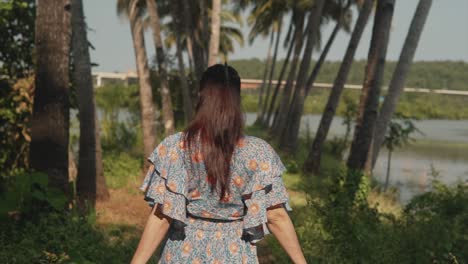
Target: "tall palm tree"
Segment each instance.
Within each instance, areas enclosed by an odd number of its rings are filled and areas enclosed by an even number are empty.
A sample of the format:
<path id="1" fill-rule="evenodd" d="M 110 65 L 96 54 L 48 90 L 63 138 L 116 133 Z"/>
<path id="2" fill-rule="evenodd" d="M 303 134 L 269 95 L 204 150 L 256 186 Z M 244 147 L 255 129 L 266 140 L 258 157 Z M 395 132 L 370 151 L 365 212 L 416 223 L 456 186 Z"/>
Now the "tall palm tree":
<path id="1" fill-rule="evenodd" d="M 59 188 L 66 193 L 70 192 L 68 181 L 69 114 L 69 66 L 70 44 L 70 15 L 68 9 L 69 3 L 59 0 L 42 0 L 37 3 L 36 10 L 35 47 L 36 60 L 35 83 L 35 92 L 31 125 L 30 162 L 30 167 L 38 171 L 49 175 L 49 185 Z"/>
<path id="2" fill-rule="evenodd" d="M 208 66 L 215 65 L 218 59 L 219 48 L 220 38 L 220 32 L 221 20 L 220 16 L 221 10 L 221 4 L 222 6 L 221 0 L 212 0 L 211 21 L 211 32 L 209 45 Z"/>
<path id="3" fill-rule="evenodd" d="M 347 162 L 348 169 L 360 171 L 364 170 L 373 136 L 378 111 L 380 91 L 382 83 L 385 63 L 386 53 L 388 45 L 391 23 L 393 15 L 395 0 L 379 0 L 377 6 L 366 68 L 366 74 L 361 94 L 359 110 L 354 132 L 354 137 L 352 142 L 349 156 Z"/>
<path id="4" fill-rule="evenodd" d="M 281 87 L 284 75 L 286 71 L 294 45 L 294 38 L 291 38 L 291 40 L 288 45 L 289 45 L 288 51 L 286 56 L 283 62 L 282 68 L 280 72 L 280 74 L 277 80 L 277 83 L 273 92 L 271 101 L 269 103 L 268 111 L 267 111 L 265 120 L 264 121 L 264 126 L 269 127 L 271 124 L 271 119 L 273 115 L 273 110 L 276 105 L 276 99 L 278 95 L 280 87 Z M 286 39 L 287 40 L 289 39 L 290 34 L 295 34 L 291 32 L 294 30 L 293 29 L 293 25 L 291 22 L 290 25 Z M 287 43 L 289 41 L 284 41 Z"/>
<path id="5" fill-rule="evenodd" d="M 155 46 L 157 66 L 161 85 L 160 92 L 161 90 L 162 108 L 165 131 L 167 135 L 174 133 L 174 116 L 171 98 L 166 67 L 165 59 L 165 55 L 161 33 L 161 24 L 158 11 L 158 6 L 155 0 L 146 0 L 146 4 L 149 15 L 151 27 L 153 32 L 153 41 Z M 182 94 L 183 94 L 184 102 L 186 113 L 191 113 L 191 109 L 190 96 L 188 93 L 188 89 L 183 89 Z"/>
<path id="6" fill-rule="evenodd" d="M 140 0 L 118 0 L 117 5 L 117 10 L 118 14 L 127 16 L 129 20 L 133 43 L 136 61 L 137 71 L 139 82 L 141 117 L 143 137 L 144 153 L 145 156 L 149 156 L 155 147 L 154 110 L 153 96 L 150 79 L 150 73 L 148 65 L 147 55 L 144 40 L 144 31 L 142 18 L 144 11 L 144 2 Z M 149 168 L 149 163 L 145 163 L 145 170 Z"/>
<path id="7" fill-rule="evenodd" d="M 182 22 L 178 15 L 182 13 L 180 1 L 171 1 L 172 18 L 173 18 L 172 24 L 173 28 L 171 31 L 172 35 L 170 35 L 175 37 L 176 55 L 177 59 L 179 72 L 179 76 L 181 83 L 182 97 L 183 95 L 184 112 L 185 122 L 187 123 L 193 115 L 193 105 L 191 93 L 188 81 L 183 58 L 183 48 L 182 37 L 185 30 L 183 20 Z M 187 42 L 191 39 L 187 37 Z M 168 36 L 166 40 L 170 37 Z"/>
<path id="8" fill-rule="evenodd" d="M 373 168 L 377 159 L 379 151 L 385 139 L 385 134 L 395 110 L 397 104 L 400 96 L 404 88 L 407 76 L 411 66 L 419 41 L 432 4 L 432 0 L 420 0 L 417 7 L 409 28 L 399 59 L 391 79 L 388 91 L 379 114 L 374 134 L 373 150 L 371 151 L 372 155 L 371 159 Z"/>
<path id="9" fill-rule="evenodd" d="M 269 71 L 268 86 L 267 84 L 265 98 L 260 114 L 260 124 L 265 127 L 268 125 L 265 120 L 266 118 L 266 113 L 268 104 L 270 100 L 271 89 L 272 85 L 273 77 L 275 70 L 277 62 L 277 57 L 279 48 L 280 36 L 281 38 L 282 16 L 274 26 L 274 30 L 276 33 L 276 38 L 274 48 L 273 57 L 271 61 L 271 67 Z"/>
<path id="10" fill-rule="evenodd" d="M 277 114 L 271 130 L 272 134 L 278 139 L 280 138 L 280 131 L 284 131 L 286 124 L 289 104 L 293 89 L 293 83 L 295 79 L 300 54 L 302 50 L 304 33 L 303 31 L 304 17 L 304 12 L 296 7 L 293 13 L 293 17 L 295 25 L 295 30 L 294 39 L 295 45 L 293 57 L 291 61 L 288 77 L 283 91 L 280 103 L 278 107 Z"/>
<path id="11" fill-rule="evenodd" d="M 81 202 L 87 200 L 94 206 L 95 199 L 104 200 L 109 198 L 109 193 L 106 186 L 103 171 L 99 134 L 98 120 L 96 118 L 96 114 L 93 85 L 91 73 L 91 65 L 87 35 L 87 29 L 84 17 L 83 6 L 82 0 L 72 0 L 71 7 L 72 43 L 73 65 L 72 81 L 77 91 L 80 125 L 79 158 L 77 180 L 77 192 Z"/>
<path id="12" fill-rule="evenodd" d="M 320 166 L 322 148 L 329 130 L 331 123 L 336 112 L 337 107 L 353 61 L 355 53 L 366 25 L 373 6 L 374 0 L 365 0 L 360 9 L 359 15 L 354 27 L 345 55 L 339 69 L 326 105 L 318 128 L 312 145 L 304 165 L 303 171 L 307 172 L 317 173 Z"/>
<path id="13" fill-rule="evenodd" d="M 316 5 L 321 4 L 322 11 L 316 6 L 313 16 L 315 20 L 313 25 L 314 31 L 310 37 L 312 42 L 319 42 L 314 39 L 320 36 L 319 31 L 320 21 L 325 21 L 329 20 L 329 16 L 337 21 L 335 26 L 318 60 L 315 64 L 312 72 L 309 77 L 306 76 L 310 63 L 310 59 L 312 51 L 312 46 L 304 52 L 304 58 L 307 60 L 303 60 L 305 70 L 301 73 L 305 75 L 298 75 L 297 85 L 294 98 L 290 106 L 289 122 L 284 135 L 283 136 L 283 145 L 291 151 L 295 150 L 299 134 L 300 120 L 303 113 L 305 101 L 332 44 L 342 24 L 347 28 L 344 17 L 345 18 L 352 1 L 348 1 L 346 5 L 342 6 L 341 0 L 338 4 L 333 1 L 330 1 L 325 3 L 316 2 Z M 310 43 L 312 45 L 319 46 L 314 43 Z M 318 12 L 322 12 L 322 14 L 318 14 Z"/>
<path id="14" fill-rule="evenodd" d="M 312 57 L 312 53 L 320 27 L 320 22 L 322 15 L 325 2 L 324 0 L 316 0 L 310 14 L 307 27 L 308 28 L 306 45 L 296 81 L 295 89 L 292 101 L 288 110 L 288 119 L 287 126 L 285 126 L 280 139 L 280 147 L 288 151 L 293 152 L 296 148 L 299 127 L 306 96 L 305 92 L 306 92 L 305 84 Z"/>

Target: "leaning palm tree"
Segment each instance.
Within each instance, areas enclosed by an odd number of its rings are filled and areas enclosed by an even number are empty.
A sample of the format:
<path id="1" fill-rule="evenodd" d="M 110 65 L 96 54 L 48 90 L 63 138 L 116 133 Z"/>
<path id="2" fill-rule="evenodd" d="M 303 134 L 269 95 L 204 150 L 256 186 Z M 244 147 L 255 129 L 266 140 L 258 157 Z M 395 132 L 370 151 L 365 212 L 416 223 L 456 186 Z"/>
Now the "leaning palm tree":
<path id="1" fill-rule="evenodd" d="M 209 44 L 208 65 L 209 66 L 213 65 L 217 62 L 219 50 L 220 37 L 220 33 L 221 19 L 220 17 L 222 2 L 221 0 L 212 0 L 211 19 L 211 32 Z"/>
<path id="2" fill-rule="evenodd" d="M 359 15 L 354 27 L 345 55 L 339 69 L 332 88 L 313 142 L 307 158 L 304 164 L 303 171 L 310 173 L 317 173 L 319 169 L 321 157 L 322 149 L 335 113 L 345 84 L 359 43 L 364 30 L 373 7 L 374 0 L 365 0 L 360 9 Z"/>
<path id="3" fill-rule="evenodd" d="M 143 137 L 144 153 L 145 156 L 149 156 L 153 150 L 155 145 L 154 112 L 154 108 L 153 97 L 150 79 L 150 73 L 148 65 L 147 55 L 144 40 L 144 36 L 143 19 L 145 2 L 141 0 L 118 0 L 117 5 L 117 11 L 119 15 L 125 16 L 129 19 L 136 61 L 137 71 L 139 82 L 141 117 Z M 145 170 L 148 168 L 149 164 L 145 162 Z"/>
<path id="4" fill-rule="evenodd" d="M 361 98 L 355 127 L 353 140 L 351 145 L 350 152 L 347 162 L 347 167 L 352 171 L 362 171 L 365 167 L 371 145 L 377 117 L 379 102 L 380 91 L 383 80 L 383 76 L 387 49 L 389 40 L 390 30 L 394 7 L 395 0 L 379 0 L 377 5 L 367 63 L 365 77 L 361 93 Z"/>
<path id="5" fill-rule="evenodd" d="M 263 0 L 242 3 L 242 1 L 238 4 L 240 8 L 244 9 L 247 8 L 248 4 L 252 5 L 252 11 L 247 20 L 251 29 L 249 33 L 249 42 L 252 43 L 258 36 L 265 37 L 270 35 L 270 39 L 266 58 L 262 83 L 259 89 L 258 107 L 257 114 L 257 119 L 256 123 L 263 124 L 268 103 L 271 92 L 272 79 L 276 65 L 276 61 L 278 50 L 281 31 L 282 19 L 283 16 L 290 11 L 289 5 L 287 1 Z M 270 55 L 275 37 L 276 39 L 274 46 L 273 56 Z"/>
<path id="6" fill-rule="evenodd" d="M 306 89 L 305 85 L 312 57 L 312 53 L 313 49 L 316 44 L 316 38 L 320 29 L 320 22 L 325 4 L 325 0 L 316 0 L 313 7 L 311 9 L 308 21 L 306 35 L 307 33 L 307 39 L 302 59 L 296 81 L 294 94 L 293 95 L 292 102 L 288 110 L 288 126 L 285 126 L 280 137 L 280 147 L 289 151 L 292 153 L 296 148 L 299 127 L 306 96 Z"/>
<path id="7" fill-rule="evenodd" d="M 372 169 L 377 159 L 380 148 L 382 146 L 385 139 L 385 134 L 390 123 L 400 96 L 405 86 L 406 78 L 411 66 L 418 44 L 422 32 L 432 4 L 432 0 L 420 0 L 415 12 L 402 49 L 399 60 L 397 64 L 391 80 L 388 91 L 379 114 L 374 134 L 374 140 L 370 158 Z"/>
<path id="8" fill-rule="evenodd" d="M 69 66 L 70 44 L 70 17 L 66 2 L 59 0 L 42 0 L 37 3 L 36 9 L 35 32 L 35 52 L 36 56 L 35 89 L 33 112 L 31 123 L 30 167 L 37 171 L 46 173 L 49 177 L 49 185 L 58 188 L 66 193 L 70 193 L 68 171 L 69 123 Z"/>
<path id="9" fill-rule="evenodd" d="M 84 17 L 83 6 L 82 0 L 72 0 L 71 4 L 72 44 L 73 66 L 72 80 L 77 92 L 77 96 L 79 112 L 80 126 L 79 156 L 77 180 L 77 192 L 80 199 L 83 203 L 86 199 L 94 205 L 95 200 L 104 200 L 109 198 L 109 193 L 106 186 L 103 170 L 101 151 L 101 147 L 99 137 L 99 124 L 96 115 L 93 84 L 91 73 L 91 65 L 87 35 L 87 29 Z"/>
<path id="10" fill-rule="evenodd" d="M 165 53 L 161 33 L 161 24 L 159 16 L 158 7 L 156 0 L 146 0 L 147 10 L 148 11 L 150 24 L 153 32 L 153 39 L 155 47 L 158 72 L 160 80 L 161 86 L 160 90 L 161 94 L 162 103 L 162 110 L 164 122 L 164 126 L 166 134 L 174 134 L 174 116 L 171 98 L 166 67 L 165 58 Z M 184 110 L 189 114 L 191 113 L 190 95 L 188 94 L 188 90 L 184 89 L 183 88 L 184 104 L 188 107 Z"/>

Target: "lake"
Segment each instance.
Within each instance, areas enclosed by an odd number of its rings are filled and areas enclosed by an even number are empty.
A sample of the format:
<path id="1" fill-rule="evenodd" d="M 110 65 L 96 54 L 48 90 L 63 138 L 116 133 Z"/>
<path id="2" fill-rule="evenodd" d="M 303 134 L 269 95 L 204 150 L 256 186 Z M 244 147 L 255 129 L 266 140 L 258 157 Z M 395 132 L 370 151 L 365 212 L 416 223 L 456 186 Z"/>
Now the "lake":
<path id="1" fill-rule="evenodd" d="M 468 120 L 419 120 L 414 122 L 417 128 L 425 134 L 414 133 L 413 137 L 416 140 L 411 144 L 395 151 L 392 156 L 392 163 L 390 175 L 390 185 L 396 187 L 399 191 L 399 198 L 404 204 L 415 195 L 423 192 L 429 190 L 432 178 L 433 170 L 439 173 L 439 180 L 447 184 L 453 184 L 459 181 L 468 181 Z M 383 183 L 385 179 L 387 167 L 387 151 L 382 149 L 374 170 L 374 175 L 377 180 Z M 304 115 L 301 120 L 300 134 L 305 132 L 308 125 L 313 137 L 320 121 L 321 115 Z M 328 139 L 344 136 L 346 126 L 342 125 L 343 119 L 340 117 L 335 117 L 331 126 Z M 256 113 L 246 113 L 246 124 L 251 125 L 256 120 Z"/>
<path id="2" fill-rule="evenodd" d="M 409 145 L 397 150 L 393 152 L 390 181 L 390 185 L 396 187 L 399 191 L 399 197 L 401 202 L 405 203 L 414 196 L 430 189 L 430 184 L 432 179 L 431 172 L 436 171 L 439 173 L 439 180 L 447 184 L 453 184 L 459 181 L 468 182 L 468 120 L 419 120 L 414 122 L 417 128 L 425 134 L 414 134 L 415 142 Z M 387 165 L 387 153 L 385 149 L 382 149 L 375 167 L 374 175 L 377 180 L 383 183 L 385 180 Z M 308 125 L 313 137 L 320 121 L 321 116 L 307 114 L 302 117 L 301 122 L 300 132 L 304 134 Z M 342 124 L 343 120 L 341 117 L 335 117 L 330 129 L 328 139 L 335 137 L 342 137 L 345 132 L 345 126 Z M 251 125 L 255 121 L 256 113 L 246 113 L 246 125 Z M 118 120 L 123 121 L 127 120 L 130 116 L 126 110 L 120 110 Z M 77 111 L 72 111 L 71 118 L 75 117 Z M 98 115 L 101 120 L 102 117 L 102 111 L 98 111 Z"/>

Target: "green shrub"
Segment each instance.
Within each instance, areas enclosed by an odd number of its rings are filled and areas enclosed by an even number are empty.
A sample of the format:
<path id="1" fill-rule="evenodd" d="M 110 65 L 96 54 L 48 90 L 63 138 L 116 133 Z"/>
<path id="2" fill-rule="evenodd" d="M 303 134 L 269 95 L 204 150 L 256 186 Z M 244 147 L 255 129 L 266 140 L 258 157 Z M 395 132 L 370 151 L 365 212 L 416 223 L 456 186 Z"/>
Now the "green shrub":
<path id="1" fill-rule="evenodd" d="M 129 181 L 136 182 L 137 178 L 140 173 L 142 165 L 142 159 L 133 157 L 124 151 L 120 153 L 111 153 L 104 156 L 103 162 L 104 170 L 104 174 L 106 179 L 106 183 L 109 188 L 121 188 L 127 186 Z"/>

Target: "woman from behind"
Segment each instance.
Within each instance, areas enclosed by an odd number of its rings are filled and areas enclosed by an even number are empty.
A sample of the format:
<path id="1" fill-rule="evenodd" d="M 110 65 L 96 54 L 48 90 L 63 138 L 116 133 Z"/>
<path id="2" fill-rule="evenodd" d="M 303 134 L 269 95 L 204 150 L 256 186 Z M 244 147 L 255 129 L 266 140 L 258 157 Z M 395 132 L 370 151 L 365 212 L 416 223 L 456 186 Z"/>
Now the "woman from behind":
<path id="1" fill-rule="evenodd" d="M 232 67 L 218 64 L 207 68 L 200 81 L 199 97 L 194 118 L 185 130 L 165 138 L 155 149 L 148 159 L 152 164 L 140 188 L 145 192 L 145 199 L 152 208 L 138 247 L 132 259 L 132 263 L 146 263 L 160 244 L 162 244 L 160 263 L 258 263 L 256 244 L 267 234 L 273 233 L 294 263 L 306 263 L 293 226 L 288 214 L 288 195 L 281 177 L 285 169 L 279 157 L 268 143 L 261 139 L 243 134 L 243 117 L 240 100 L 240 77 Z"/>

